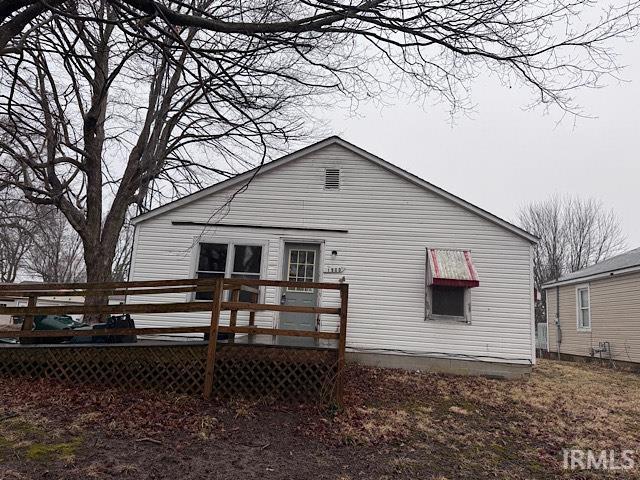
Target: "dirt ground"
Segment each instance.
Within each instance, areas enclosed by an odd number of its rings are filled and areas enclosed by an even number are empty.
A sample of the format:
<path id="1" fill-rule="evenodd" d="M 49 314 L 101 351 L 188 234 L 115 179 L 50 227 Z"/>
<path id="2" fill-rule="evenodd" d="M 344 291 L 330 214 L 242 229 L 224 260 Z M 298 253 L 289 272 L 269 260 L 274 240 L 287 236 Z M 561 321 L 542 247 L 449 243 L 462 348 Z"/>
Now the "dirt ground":
<path id="1" fill-rule="evenodd" d="M 177 479 L 431 479 L 628 478 L 640 478 L 640 376 L 591 365 L 541 361 L 529 380 L 507 381 L 355 367 L 349 368 L 345 408 L 338 412 L 312 405 L 283 405 L 265 401 L 228 401 L 206 402 L 198 398 L 142 391 L 134 392 L 87 386 L 72 386 L 49 381 L 0 380 L 0 479 L 84 479 L 88 478 Z M 569 471 L 562 469 L 562 448 L 636 450 L 636 468 L 627 472 Z"/>

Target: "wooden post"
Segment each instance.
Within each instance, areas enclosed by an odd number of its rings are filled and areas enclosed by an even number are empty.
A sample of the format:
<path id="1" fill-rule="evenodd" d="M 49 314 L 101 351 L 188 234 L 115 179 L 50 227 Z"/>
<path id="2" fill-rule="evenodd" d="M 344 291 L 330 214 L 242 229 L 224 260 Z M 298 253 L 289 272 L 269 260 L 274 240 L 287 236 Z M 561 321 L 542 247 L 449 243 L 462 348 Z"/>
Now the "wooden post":
<path id="1" fill-rule="evenodd" d="M 338 404 L 341 406 L 343 402 L 344 382 L 345 353 L 346 347 L 347 322 L 348 300 L 348 284 L 340 284 L 340 291 L 341 302 L 340 313 L 339 337 L 338 342 L 338 368 L 336 399 Z"/>
<path id="2" fill-rule="evenodd" d="M 233 309 L 230 313 L 230 324 L 229 322 L 230 327 L 236 327 L 237 323 L 238 310 Z M 232 292 L 231 301 L 234 302 L 239 302 L 240 292 L 240 286 L 233 288 Z M 235 332 L 231 334 L 230 343 L 234 343 L 235 339 Z"/>
<path id="3" fill-rule="evenodd" d="M 34 315 L 28 315 L 23 318 L 23 324 L 21 330 L 29 332 L 33 330 L 34 326 Z M 30 294 L 28 298 L 28 308 L 37 307 L 37 295 Z M 34 343 L 35 339 L 26 337 L 28 338 L 20 338 L 20 343 L 23 344 Z"/>
<path id="4" fill-rule="evenodd" d="M 206 400 L 211 398 L 213 387 L 215 359 L 219 321 L 223 291 L 224 278 L 218 278 L 214 286 L 213 295 L 212 299 L 213 303 L 211 315 L 211 320 L 209 332 L 209 339 L 205 370 L 205 375 L 203 395 Z"/>
<path id="5" fill-rule="evenodd" d="M 256 314 L 255 310 L 251 310 L 249 314 L 249 326 L 251 327 L 255 326 L 255 322 Z M 255 340 L 255 335 L 251 334 L 249 335 L 248 336 L 248 342 L 252 344 Z M 253 293 L 252 299 L 253 303 L 258 303 L 258 293 Z"/>

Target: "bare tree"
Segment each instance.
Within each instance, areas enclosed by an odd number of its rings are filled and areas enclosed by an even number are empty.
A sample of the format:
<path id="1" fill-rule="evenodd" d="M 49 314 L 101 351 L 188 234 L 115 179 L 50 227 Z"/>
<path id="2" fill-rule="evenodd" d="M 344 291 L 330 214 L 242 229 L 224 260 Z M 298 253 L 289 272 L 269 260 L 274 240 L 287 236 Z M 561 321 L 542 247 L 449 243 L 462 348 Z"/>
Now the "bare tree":
<path id="1" fill-rule="evenodd" d="M 233 169 L 221 170 L 208 156 L 232 155 L 234 148 L 266 144 L 265 136 L 294 137 L 300 126 L 298 118 L 290 116 L 285 100 L 306 92 L 297 88 L 285 93 L 276 76 L 266 69 L 266 58 L 248 55 L 238 48 L 234 63 L 221 70 L 218 58 L 203 65 L 185 50 L 176 58 L 163 55 L 141 42 L 130 42 L 111 24 L 87 25 L 61 17 L 53 19 L 29 39 L 33 46 L 19 59 L 3 58 L 4 72 L 12 72 L 0 87 L 0 107 L 5 115 L 0 149 L 4 154 L 0 169 L 0 181 L 21 189 L 28 200 L 39 205 L 54 205 L 64 214 L 82 240 L 88 282 L 102 282 L 110 278 L 120 232 L 130 205 L 143 207 L 150 196 L 163 194 L 162 182 L 169 186 L 172 197 L 180 192 L 183 185 L 196 188 L 211 180 L 213 174 L 232 175 Z M 97 3 L 95 14 L 107 20 L 113 15 L 105 2 Z M 192 42 L 196 32 L 186 33 L 181 42 Z"/>
<path id="2" fill-rule="evenodd" d="M 32 221 L 30 229 L 30 243 L 24 259 L 24 271 L 26 275 L 35 276 L 44 282 L 58 283 L 77 282 L 84 280 L 84 268 L 82 244 L 78 235 L 70 226 L 64 216 L 53 207 L 39 207 L 41 214 L 36 217 L 38 221 Z"/>
<path id="3" fill-rule="evenodd" d="M 81 238 L 88 282 L 100 282 L 110 279 L 119 236 L 130 208 L 144 209 L 157 202 L 200 187 L 247 167 L 252 156 L 261 164 L 276 147 L 307 135 L 308 107 L 335 100 L 335 94 L 351 102 L 392 93 L 404 88 L 424 98 L 431 95 L 448 102 L 453 110 L 465 107 L 471 81 L 482 71 L 494 71 L 506 84 L 520 83 L 534 92 L 534 103 L 552 104 L 574 112 L 571 94 L 575 88 L 600 85 L 603 78 L 616 73 L 615 57 L 609 47 L 611 38 L 630 36 L 638 25 L 638 2 L 602 9 L 587 0 L 530 2 L 526 0 L 447 2 L 364 0 L 360 2 L 324 0 L 299 1 L 126 0 L 62 1 L 0 0 L 0 145 L 0 183 L 20 189 L 27 201 L 60 209 Z"/>
<path id="4" fill-rule="evenodd" d="M 565 212 L 563 208 L 563 200 L 558 196 L 554 196 L 547 200 L 530 204 L 520 209 L 518 216 L 518 224 L 524 229 L 537 236 L 539 240 L 534 251 L 534 282 L 537 289 L 550 280 L 560 277 L 565 269 L 567 253 L 567 246 L 565 226 Z"/>
<path id="5" fill-rule="evenodd" d="M 20 276 L 27 278 L 36 278 L 46 282 L 57 282 L 80 281 L 83 277 L 82 245 L 76 232 L 71 228 L 66 219 L 58 210 L 50 206 L 37 206 L 19 198 L 18 193 L 6 188 L 0 196 L 0 282 L 13 282 Z"/>
<path id="6" fill-rule="evenodd" d="M 619 219 L 612 210 L 607 210 L 600 200 L 572 197 L 561 197 L 556 195 L 544 201 L 530 204 L 520 209 L 518 216 L 518 223 L 521 227 L 539 237 L 539 241 L 534 251 L 534 278 L 535 286 L 539 291 L 543 284 L 556 279 L 565 274 L 582 269 L 621 252 L 625 246 L 625 238 L 621 229 Z M 538 321 L 544 319 L 544 304 L 538 303 L 535 316 Z"/>
<path id="7" fill-rule="evenodd" d="M 0 283 L 11 283 L 15 281 L 25 262 L 25 255 L 30 247 L 31 241 L 29 215 L 26 214 L 25 205 L 12 195 L 6 190 L 0 191 Z"/>
<path id="8" fill-rule="evenodd" d="M 112 277 L 113 281 L 128 281 L 131 262 L 134 234 L 134 228 L 127 219 L 121 231 L 116 248 L 116 252 L 112 266 Z"/>
<path id="9" fill-rule="evenodd" d="M 622 251 L 625 245 L 625 238 L 622 232 L 618 218 L 612 210 L 608 211 L 604 209 L 602 202 L 594 199 L 567 198 L 565 202 L 565 223 L 567 255 L 565 267 L 566 272 L 572 272 L 585 268 Z"/>

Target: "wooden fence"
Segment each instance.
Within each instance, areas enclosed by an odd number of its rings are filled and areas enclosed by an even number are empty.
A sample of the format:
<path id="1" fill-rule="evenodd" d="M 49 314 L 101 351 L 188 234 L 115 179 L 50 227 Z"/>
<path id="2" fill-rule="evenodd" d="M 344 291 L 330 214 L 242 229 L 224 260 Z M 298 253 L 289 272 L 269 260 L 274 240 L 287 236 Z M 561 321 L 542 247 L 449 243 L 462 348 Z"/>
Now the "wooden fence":
<path id="1" fill-rule="evenodd" d="M 341 404 L 344 388 L 344 370 L 348 299 L 348 284 L 227 278 L 212 279 L 192 279 L 98 283 L 44 284 L 18 284 L 0 285 L 0 297 L 17 297 L 28 298 L 28 307 L 0 307 L 0 315 L 22 316 L 23 320 L 22 330 L 0 330 L 0 338 L 18 338 L 23 343 L 28 343 L 29 339 L 89 336 L 114 336 L 188 334 L 208 334 L 210 340 L 207 345 L 201 394 L 208 399 L 214 392 L 214 376 L 216 371 L 217 333 L 228 333 L 232 344 L 236 334 L 265 335 L 284 337 L 304 337 L 318 340 L 332 340 L 337 343 L 336 352 L 335 387 L 332 397 Z M 210 323 L 205 326 L 185 326 L 71 330 L 33 330 L 34 317 L 41 315 L 84 315 L 99 316 L 117 314 L 161 314 L 210 311 Z M 340 307 L 312 307 L 257 303 L 259 296 L 255 295 L 255 302 L 239 302 L 241 290 L 257 292 L 260 287 L 286 288 L 291 287 L 324 290 L 338 290 L 340 295 Z M 133 296 L 198 292 L 212 292 L 212 299 L 205 301 L 190 301 L 171 303 L 139 303 L 111 305 L 97 304 L 46 306 L 37 306 L 38 297 L 67 296 L 76 296 L 97 298 L 116 295 Z M 255 313 L 261 311 L 269 311 L 336 315 L 339 319 L 337 332 L 310 331 L 260 327 L 255 325 Z M 250 312 L 248 325 L 238 325 L 238 315 L 240 311 Z M 220 325 L 220 315 L 222 311 L 229 311 L 229 325 Z M 224 301 L 224 290 L 230 290 L 229 301 Z M 298 375 L 304 375 L 305 369 L 294 369 Z M 281 384 L 285 381 L 281 378 L 272 380 Z"/>

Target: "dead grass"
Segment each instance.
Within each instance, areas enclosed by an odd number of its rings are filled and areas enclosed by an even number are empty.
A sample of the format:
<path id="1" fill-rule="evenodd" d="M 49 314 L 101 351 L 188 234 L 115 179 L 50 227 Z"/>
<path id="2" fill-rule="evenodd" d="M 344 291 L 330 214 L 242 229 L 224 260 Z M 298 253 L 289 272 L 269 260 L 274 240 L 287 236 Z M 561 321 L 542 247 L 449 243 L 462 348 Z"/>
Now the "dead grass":
<path id="1" fill-rule="evenodd" d="M 39 462 L 75 464 L 79 478 L 102 477 L 108 473 L 117 477 L 145 478 L 144 458 L 130 459 L 106 467 L 98 461 L 78 461 L 93 447 L 87 443 L 102 435 L 135 443 L 142 437 L 177 439 L 175 452 L 201 441 L 203 452 L 210 451 L 209 444 L 234 452 L 245 447 L 253 451 L 269 451 L 286 442 L 274 463 L 291 462 L 310 454 L 320 478 L 360 479 L 365 471 L 368 478 L 478 479 L 483 478 L 527 479 L 534 478 L 607 478 L 607 472 L 568 472 L 562 469 L 562 450 L 568 448 L 636 450 L 637 469 L 632 472 L 614 472 L 611 478 L 640 478 L 640 375 L 594 366 L 542 360 L 528 380 L 508 381 L 353 367 L 348 372 L 345 409 L 330 413 L 311 406 L 237 400 L 209 404 L 197 398 L 146 392 L 133 392 L 39 381 L 26 385 L 20 380 L 0 380 L 0 459 L 19 462 L 8 466 L 3 478 L 29 478 Z M 317 451 L 333 452 L 320 462 Z M 205 452 L 197 461 L 207 463 Z M 335 463 L 338 472 L 329 471 Z"/>
<path id="2" fill-rule="evenodd" d="M 547 476 L 570 476 L 562 467 L 562 450 L 571 448 L 621 450 L 632 449 L 637 451 L 636 460 L 640 464 L 640 376 L 593 365 L 548 361 L 542 360 L 529 379 L 514 381 L 504 381 L 473 377 L 455 377 L 407 372 L 362 369 L 352 372 L 347 408 L 331 422 L 332 432 L 337 442 L 378 445 L 397 440 L 411 445 L 419 452 L 412 457 L 393 461 L 415 466 L 414 459 L 430 455 L 446 455 L 448 462 L 457 464 L 455 478 L 472 478 L 481 472 L 495 472 L 499 478 L 535 478 Z M 640 471 L 629 473 L 629 478 L 640 477 Z"/>

